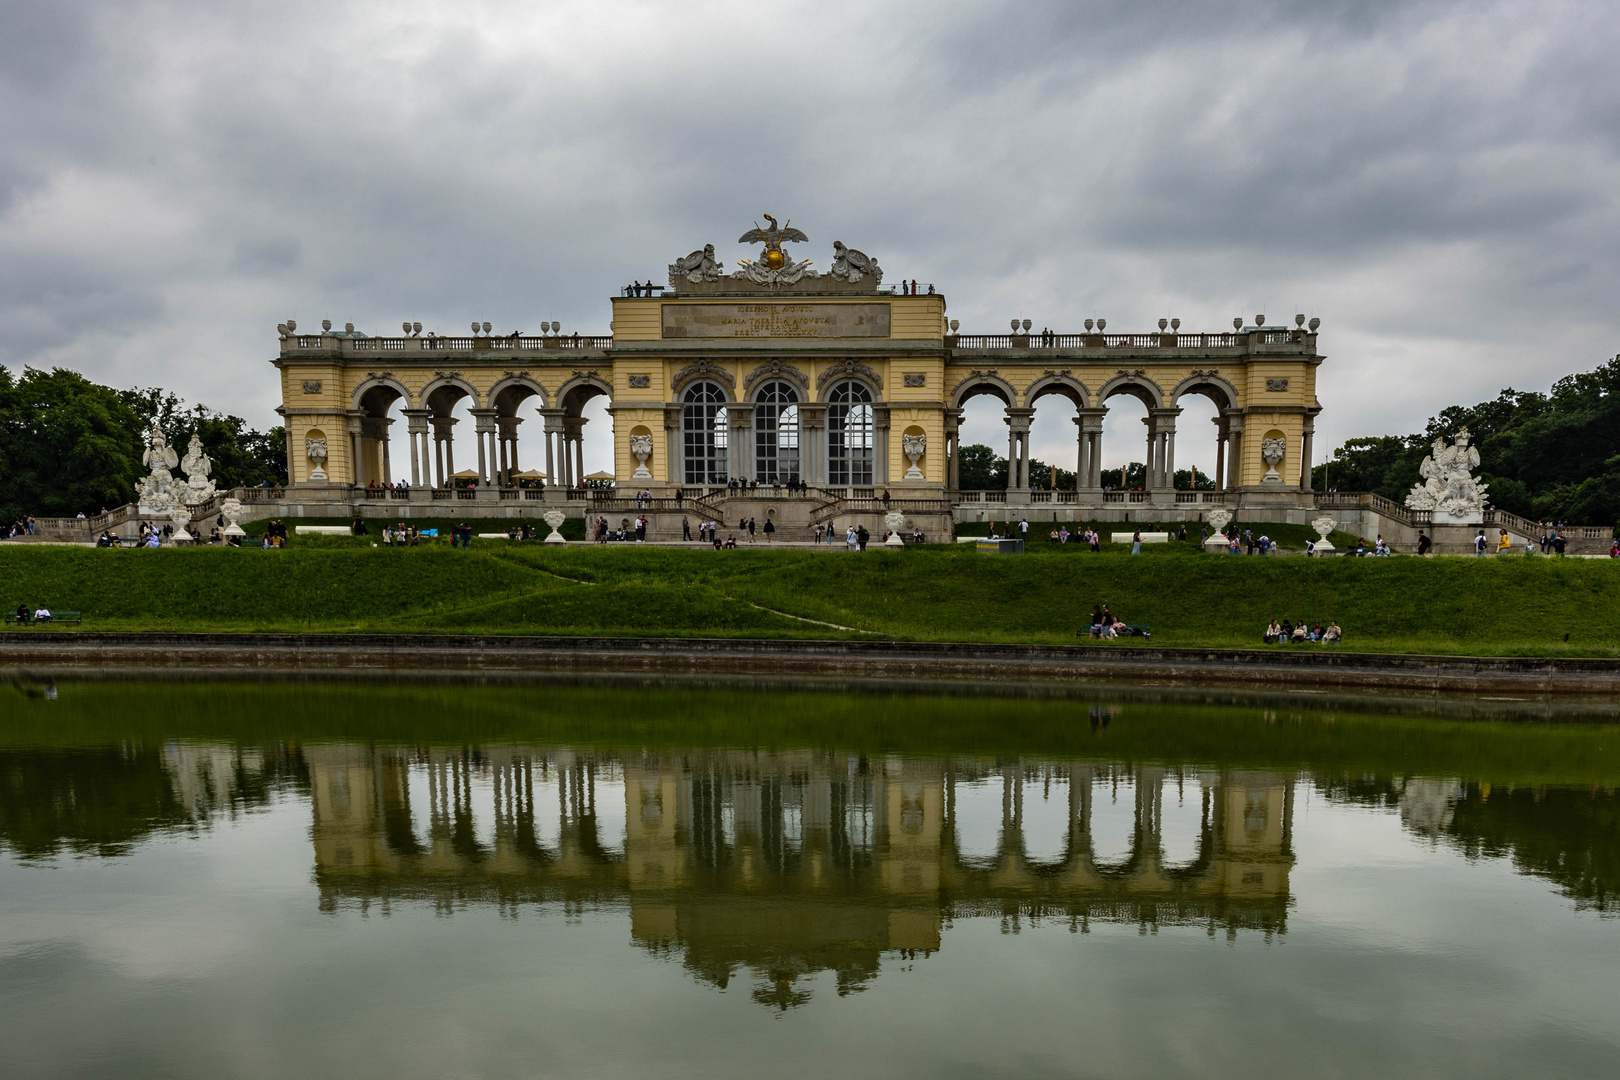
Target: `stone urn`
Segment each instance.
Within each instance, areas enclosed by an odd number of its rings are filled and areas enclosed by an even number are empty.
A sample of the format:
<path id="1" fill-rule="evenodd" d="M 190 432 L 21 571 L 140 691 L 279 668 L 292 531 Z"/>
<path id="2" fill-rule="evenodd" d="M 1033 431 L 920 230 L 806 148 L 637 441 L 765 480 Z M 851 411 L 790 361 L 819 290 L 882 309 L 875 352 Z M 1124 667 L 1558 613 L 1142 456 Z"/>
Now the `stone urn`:
<path id="1" fill-rule="evenodd" d="M 542 520 L 551 528 L 550 534 L 544 539 L 544 543 L 567 543 L 559 531 L 566 518 L 565 512 L 555 509 L 546 511 L 542 516 Z"/>
<path id="2" fill-rule="evenodd" d="M 1318 534 L 1320 538 L 1315 548 L 1317 555 L 1325 555 L 1333 553 L 1336 549 L 1327 537 L 1336 527 L 1336 520 L 1329 515 L 1324 514 L 1314 519 L 1311 523 L 1312 527 Z"/>
<path id="3" fill-rule="evenodd" d="M 904 524 L 904 516 L 901 512 L 891 511 L 884 516 L 885 525 L 890 534 L 885 542 L 886 546 L 893 547 L 904 547 L 904 541 L 899 534 Z"/>
<path id="4" fill-rule="evenodd" d="M 629 444 L 631 452 L 637 462 L 637 467 L 633 474 L 632 479 L 652 479 L 652 474 L 647 465 L 648 459 L 652 456 L 653 448 L 653 439 L 651 435 L 644 435 L 639 434 L 630 436 Z"/>
<path id="5" fill-rule="evenodd" d="M 244 506 L 240 501 L 234 498 L 228 498 L 221 503 L 220 514 L 225 517 L 227 523 L 222 532 L 227 538 L 242 537 L 245 533 L 236 520 L 244 512 Z"/>
<path id="6" fill-rule="evenodd" d="M 1263 461 L 1269 467 L 1262 479 L 1262 484 L 1275 486 L 1282 484 L 1282 479 L 1278 471 L 1278 467 L 1284 459 L 1286 451 L 1286 440 L 1281 438 L 1264 438 L 1261 443 L 1261 452 Z"/>
<path id="7" fill-rule="evenodd" d="M 1207 521 L 1212 530 L 1212 534 L 1204 542 L 1204 546 L 1224 549 L 1230 543 L 1224 534 L 1226 528 L 1233 518 L 1232 512 L 1225 509 L 1216 509 L 1209 512 L 1207 516 Z"/>
<path id="8" fill-rule="evenodd" d="M 182 507 L 177 507 L 169 513 L 169 519 L 174 528 L 172 539 L 176 544 L 188 543 L 193 542 L 195 538 L 188 532 L 186 527 L 191 519 L 190 511 Z"/>
<path id="9" fill-rule="evenodd" d="M 925 479 L 923 473 L 918 465 L 918 461 L 923 457 L 926 451 L 926 434 L 903 434 L 902 439 L 902 450 L 909 463 L 909 467 L 903 477 L 904 481 L 920 481 Z"/>

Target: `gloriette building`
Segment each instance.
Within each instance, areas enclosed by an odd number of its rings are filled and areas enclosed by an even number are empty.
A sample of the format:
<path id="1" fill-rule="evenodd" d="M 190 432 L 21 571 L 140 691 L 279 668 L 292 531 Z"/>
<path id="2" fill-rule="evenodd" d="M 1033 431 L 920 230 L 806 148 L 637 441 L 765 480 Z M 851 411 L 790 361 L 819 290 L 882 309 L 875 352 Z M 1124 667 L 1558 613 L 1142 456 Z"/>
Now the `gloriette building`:
<path id="1" fill-rule="evenodd" d="M 538 511 L 540 504 L 629 508 L 633 493 L 651 491 L 655 513 L 710 509 L 731 520 L 750 512 L 726 486 L 735 478 L 761 482 L 745 498 L 768 505 L 783 529 L 881 516 L 883 493 L 918 526 L 937 535 L 948 519 L 1191 519 L 1220 507 L 1252 519 L 1307 521 L 1315 508 L 1309 485 L 1319 352 L 1316 319 L 1281 326 L 1238 319 L 1231 330 L 1189 333 L 1171 319 L 1146 332 L 1111 333 L 1102 319 L 1065 333 L 1033 333 L 1027 320 L 1003 334 L 961 334 L 943 292 L 931 284 L 886 281 L 877 260 L 836 241 L 824 271 L 799 256 L 806 233 L 768 216 L 738 241 L 754 247 L 736 271 L 726 272 L 712 244 L 670 264 L 668 285 L 620 290 L 606 334 L 580 335 L 543 322 L 538 332 L 501 332 L 484 322 L 464 336 L 441 336 L 414 323 L 397 336 L 281 326 L 280 371 L 291 475 L 283 513 L 441 516 L 447 499 L 469 501 L 454 513 L 492 517 Z M 1001 401 L 1007 428 L 1009 473 L 1004 491 L 963 490 L 959 481 L 959 425 L 966 402 L 982 394 Z M 1077 410 L 1073 455 L 1058 464 L 1079 478 L 1071 490 L 1031 490 L 1029 431 L 1038 402 L 1054 394 L 1069 398 Z M 1129 455 L 1148 464 L 1144 491 L 1103 490 L 1103 417 L 1122 394 L 1137 398 L 1146 409 L 1144 443 Z M 582 458 L 585 404 L 598 395 L 610 401 L 616 492 L 587 491 Z M 1177 437 L 1215 440 L 1218 452 L 1214 491 L 1175 490 Z M 1203 395 L 1217 408 L 1214 430 L 1177 431 L 1186 396 Z M 374 490 L 371 485 L 409 477 L 410 492 Z M 791 481 L 810 490 L 789 500 L 776 490 Z"/>

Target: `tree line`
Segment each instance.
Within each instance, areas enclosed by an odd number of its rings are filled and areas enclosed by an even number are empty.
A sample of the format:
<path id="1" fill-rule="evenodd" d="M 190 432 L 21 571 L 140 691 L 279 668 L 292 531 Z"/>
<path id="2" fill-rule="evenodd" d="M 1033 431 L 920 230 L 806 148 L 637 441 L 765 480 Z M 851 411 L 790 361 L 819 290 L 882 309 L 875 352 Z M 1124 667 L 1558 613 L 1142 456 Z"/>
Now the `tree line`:
<path id="1" fill-rule="evenodd" d="M 1008 477 L 1007 458 L 998 455 L 991 447 L 981 444 L 970 444 L 959 448 L 959 490 L 1006 490 Z M 1030 463 L 1031 486 L 1038 490 L 1076 490 L 1076 475 L 1074 471 L 1052 466 L 1032 456 Z M 1123 469 L 1101 470 L 1101 482 L 1104 487 L 1117 490 L 1143 488 L 1146 483 L 1146 466 L 1140 462 L 1131 462 Z M 1175 472 L 1174 486 L 1178 490 L 1214 490 L 1214 480 L 1209 474 L 1181 468 Z"/>
<path id="2" fill-rule="evenodd" d="M 195 433 L 213 462 L 212 476 L 220 488 L 284 482 L 287 466 L 284 428 L 277 426 L 263 432 L 249 428 L 244 420 L 198 404 L 188 405 L 174 394 L 156 388 L 118 389 L 100 385 L 71 370 L 25 368 L 19 378 L 0 366 L 0 520 L 10 521 L 25 515 L 44 517 L 91 515 L 134 500 L 136 482 L 147 473 L 141 463 L 144 433 L 156 419 L 182 456 Z"/>
<path id="3" fill-rule="evenodd" d="M 1371 491 L 1400 502 L 1420 480 L 1419 468 L 1436 438 L 1449 438 L 1466 425 L 1483 459 L 1479 475 L 1489 484 L 1488 501 L 1498 508 L 1536 520 L 1605 525 L 1620 523 L 1620 356 L 1591 371 L 1561 377 L 1547 393 L 1502 390 L 1496 399 L 1469 407 L 1450 406 L 1429 420 L 1424 433 L 1351 439 L 1333 452 L 1333 460 L 1313 469 L 1316 490 Z"/>

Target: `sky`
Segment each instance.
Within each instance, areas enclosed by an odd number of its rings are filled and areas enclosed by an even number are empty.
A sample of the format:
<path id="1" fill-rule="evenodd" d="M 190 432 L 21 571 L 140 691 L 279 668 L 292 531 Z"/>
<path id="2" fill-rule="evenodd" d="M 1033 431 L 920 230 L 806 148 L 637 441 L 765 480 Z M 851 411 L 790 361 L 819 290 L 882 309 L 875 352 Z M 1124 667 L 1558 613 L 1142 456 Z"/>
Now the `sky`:
<path id="1" fill-rule="evenodd" d="M 767 211 L 807 231 L 818 262 L 836 239 L 879 257 L 889 276 L 936 283 L 965 332 L 1002 333 L 1013 316 L 1065 333 L 1103 316 L 1112 330 L 1145 332 L 1169 316 L 1190 330 L 1225 330 L 1234 317 L 1321 318 L 1317 456 L 1353 436 L 1418 431 L 1440 408 L 1549 384 L 1619 353 L 1620 5 L 1609 3 L 1112 0 L 1015 3 L 460 2 L 7 0 L 0 17 L 0 365 L 72 368 L 116 386 L 160 386 L 267 427 L 277 423 L 276 322 L 331 320 L 386 334 L 408 319 L 451 333 L 484 319 L 507 332 L 558 319 L 568 331 L 606 334 L 611 294 L 709 241 L 729 263 L 750 250 L 730 241 Z M 1036 415 L 1035 456 L 1071 463 L 1075 430 L 1055 397 Z M 1178 463 L 1213 466 L 1212 411 L 1191 403 L 1179 424 Z M 1105 428 L 1105 465 L 1141 458 L 1139 413 L 1122 398 Z M 996 406 L 982 398 L 968 409 L 966 440 L 1007 445 Z M 587 467 L 608 463 L 605 414 L 587 432 Z"/>

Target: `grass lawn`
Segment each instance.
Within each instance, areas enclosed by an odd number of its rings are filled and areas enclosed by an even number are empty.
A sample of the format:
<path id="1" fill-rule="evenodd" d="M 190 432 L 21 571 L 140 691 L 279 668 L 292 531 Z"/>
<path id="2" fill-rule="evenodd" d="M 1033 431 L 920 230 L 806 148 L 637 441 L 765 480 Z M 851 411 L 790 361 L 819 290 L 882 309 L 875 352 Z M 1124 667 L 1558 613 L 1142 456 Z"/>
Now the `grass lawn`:
<path id="1" fill-rule="evenodd" d="M 1340 622 L 1349 648 L 1369 651 L 1620 656 L 1620 566 L 1618 562 L 1517 556 L 1491 559 L 1265 559 L 1206 554 L 1190 544 L 1150 545 L 1141 556 L 1036 548 L 1022 557 L 980 555 L 965 544 L 857 554 L 580 544 L 563 547 L 481 540 L 469 553 L 438 545 L 395 550 L 344 537 L 330 543 L 297 540 L 290 550 L 228 549 L 109 550 L 24 545 L 0 546 L 0 603 L 82 610 L 87 630 L 171 630 L 363 632 L 457 632 L 780 637 L 851 637 L 1000 642 L 1074 643 L 1094 604 L 1106 602 L 1127 622 L 1152 625 L 1154 645 L 1256 647 L 1270 617 Z"/>

